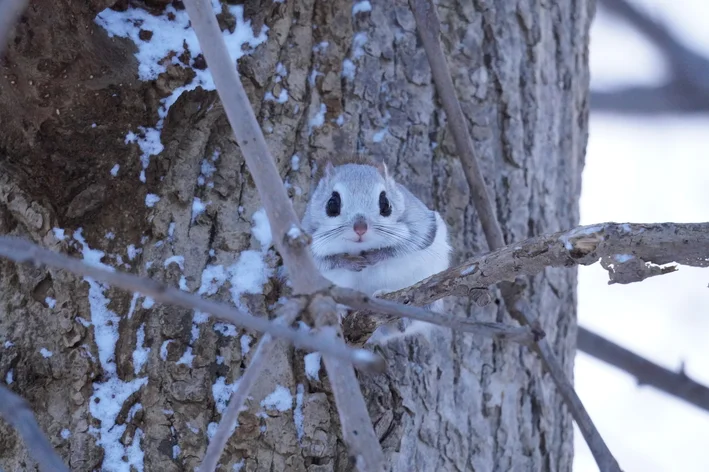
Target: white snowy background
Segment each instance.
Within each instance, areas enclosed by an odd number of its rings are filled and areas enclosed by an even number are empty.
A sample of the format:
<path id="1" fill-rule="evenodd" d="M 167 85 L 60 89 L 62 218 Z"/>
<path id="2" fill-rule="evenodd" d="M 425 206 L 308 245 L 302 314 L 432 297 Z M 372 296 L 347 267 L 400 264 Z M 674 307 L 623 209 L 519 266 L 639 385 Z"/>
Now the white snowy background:
<path id="1" fill-rule="evenodd" d="M 672 115 L 660 116 L 614 115 L 599 112 L 592 113 L 581 203 L 581 224 L 610 221 L 625 222 L 707 222 L 709 211 L 709 115 Z M 684 360 L 687 375 L 709 386 L 709 271 L 683 267 L 676 273 L 650 279 L 638 284 L 608 286 L 606 274 L 599 265 L 579 269 L 579 324 L 669 369 L 677 370 Z M 709 455 L 706 448 L 709 435 L 709 413 L 647 386 L 639 387 L 630 376 L 582 353 L 577 353 L 575 369 L 575 384 L 595 423 L 624 470 L 648 472 L 671 471 L 696 472 L 709 470 Z M 662 56 L 654 46 L 627 24 L 599 8 L 591 33 L 591 88 L 605 90 L 633 84 L 658 85 L 666 78 L 667 70 Z M 636 4 L 667 25 L 677 37 L 687 45 L 709 56 L 709 4 L 704 0 L 635 0 Z M 576 428 L 574 472 L 594 472 L 598 469 L 580 433 Z"/>

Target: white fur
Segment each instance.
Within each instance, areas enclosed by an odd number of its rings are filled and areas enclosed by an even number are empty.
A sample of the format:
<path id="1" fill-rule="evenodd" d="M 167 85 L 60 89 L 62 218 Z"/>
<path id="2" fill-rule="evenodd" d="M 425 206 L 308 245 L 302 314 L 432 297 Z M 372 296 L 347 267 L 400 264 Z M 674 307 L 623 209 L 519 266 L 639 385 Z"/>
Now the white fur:
<path id="1" fill-rule="evenodd" d="M 405 288 L 448 268 L 451 250 L 447 227 L 440 215 L 435 211 L 436 234 L 432 243 L 424 249 L 418 249 L 416 244 L 411 242 L 411 251 L 357 271 L 328 268 L 323 258 L 330 255 L 347 253 L 355 255 L 360 252 L 389 246 L 403 240 L 421 241 L 421 231 L 430 223 L 431 211 L 417 198 L 388 175 L 385 166 L 382 171 L 372 166 L 348 164 L 337 168 L 328 167 L 325 177 L 320 181 L 311 198 L 303 221 L 304 227 L 313 237 L 311 248 L 315 261 L 324 277 L 338 285 L 358 290 L 372 296 Z M 427 331 L 431 324 L 415 321 L 408 323 L 405 332 L 398 331 L 394 326 L 383 326 L 372 335 L 370 342 L 382 343 L 389 339 Z M 339 193 L 342 204 L 340 214 L 333 217 L 326 216 L 325 205 L 334 190 Z M 379 214 L 378 198 L 381 191 L 385 191 L 392 205 L 392 216 L 384 217 Z M 352 227 L 354 217 L 365 217 L 370 228 L 360 240 Z M 380 225 L 388 231 L 394 231 L 398 236 L 393 238 L 384 231 L 377 230 L 375 225 Z M 440 299 L 430 307 L 437 311 L 443 307 Z"/>
<path id="2" fill-rule="evenodd" d="M 377 291 L 390 292 L 405 288 L 448 268 L 451 248 L 448 241 L 448 232 L 445 223 L 437 212 L 436 214 L 437 233 L 433 243 L 428 248 L 405 255 L 387 260 L 357 272 L 342 269 L 326 270 L 320 269 L 323 276 L 338 285 L 359 290 L 373 296 Z"/>

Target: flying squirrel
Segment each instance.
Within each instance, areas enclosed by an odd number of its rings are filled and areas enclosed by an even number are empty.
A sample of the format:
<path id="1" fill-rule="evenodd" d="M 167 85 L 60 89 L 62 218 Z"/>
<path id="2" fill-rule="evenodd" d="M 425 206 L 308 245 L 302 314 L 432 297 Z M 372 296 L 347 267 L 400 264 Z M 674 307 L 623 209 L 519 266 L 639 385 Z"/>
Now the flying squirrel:
<path id="1" fill-rule="evenodd" d="M 311 252 L 317 267 L 323 276 L 337 285 L 358 290 L 372 296 L 376 296 L 408 287 L 449 267 L 451 250 L 447 226 L 438 212 L 431 210 L 405 187 L 392 178 L 385 164 L 362 156 L 329 160 L 315 175 L 316 186 L 307 205 L 302 222 L 303 227 L 312 237 Z M 404 331 L 397 331 L 393 326 L 383 326 L 371 336 L 370 342 L 381 344 L 391 338 L 425 331 L 429 324 L 421 322 L 408 323 Z M 431 310 L 441 310 L 442 299 L 426 307 Z"/>

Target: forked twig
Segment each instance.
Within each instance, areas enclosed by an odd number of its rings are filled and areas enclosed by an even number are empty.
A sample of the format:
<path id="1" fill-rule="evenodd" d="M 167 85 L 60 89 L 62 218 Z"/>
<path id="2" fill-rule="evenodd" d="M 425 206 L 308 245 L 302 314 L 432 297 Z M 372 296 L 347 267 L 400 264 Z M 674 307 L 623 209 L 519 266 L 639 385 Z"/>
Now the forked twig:
<path id="1" fill-rule="evenodd" d="M 446 113 L 463 166 L 473 200 L 491 251 L 505 246 L 503 234 L 495 213 L 474 149 L 467 127 L 467 122 L 461 108 L 440 41 L 440 23 L 433 0 L 409 0 L 415 19 L 420 37 L 431 67 L 432 76 Z M 600 435 L 553 352 L 544 338 L 537 342 L 537 350 L 556 384 L 589 446 L 599 467 L 603 472 L 610 471 L 620 472 L 620 467 Z M 531 311 L 519 308 L 519 291 L 509 283 L 503 283 L 500 288 L 507 308 L 511 315 L 515 314 L 519 321 L 535 327 L 538 323 L 536 316 Z"/>
<path id="2" fill-rule="evenodd" d="M 21 435 L 32 456 L 38 463 L 42 472 L 70 472 L 53 449 L 49 441 L 41 430 L 29 405 L 25 400 L 0 384 L 0 415 L 14 427 Z"/>

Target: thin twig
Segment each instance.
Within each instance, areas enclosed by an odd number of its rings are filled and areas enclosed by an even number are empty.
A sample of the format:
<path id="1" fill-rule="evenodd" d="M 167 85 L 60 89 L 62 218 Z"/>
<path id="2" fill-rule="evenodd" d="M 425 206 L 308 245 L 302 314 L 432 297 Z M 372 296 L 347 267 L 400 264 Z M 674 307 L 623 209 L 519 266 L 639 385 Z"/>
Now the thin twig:
<path id="1" fill-rule="evenodd" d="M 377 319 L 371 330 L 395 318 L 408 318 L 450 328 L 459 331 L 516 342 L 526 345 L 532 345 L 543 333 L 535 332 L 528 326 L 519 327 L 496 323 L 475 321 L 447 314 L 434 312 L 412 305 L 405 305 L 379 298 L 373 298 L 351 289 L 340 287 L 332 287 L 330 293 L 337 302 L 357 310 L 368 310 Z"/>
<path id="2" fill-rule="evenodd" d="M 69 472 L 69 470 L 61 460 L 40 428 L 28 403 L 22 398 L 0 384 L 0 415 L 17 430 L 22 437 L 31 455 L 38 463 L 43 472 Z"/>
<path id="3" fill-rule="evenodd" d="M 447 123 L 451 130 L 463 167 L 472 197 L 484 232 L 488 237 L 488 244 L 492 250 L 504 245 L 504 237 L 497 220 L 493 204 L 490 195 L 477 159 L 468 128 L 468 120 L 464 115 L 459 102 L 439 38 L 440 32 L 440 22 L 435 7 L 431 0 L 409 0 L 417 24 L 417 28 L 430 65 L 432 76 L 440 99 L 447 116 Z"/>
<path id="4" fill-rule="evenodd" d="M 573 387 L 551 347 L 545 340 L 534 344 L 533 349 L 541 359 L 543 365 L 554 381 L 558 392 L 560 393 L 584 437 L 592 453 L 601 472 L 621 472 L 620 467 L 597 430 L 588 412 Z M 537 318 L 531 306 L 524 298 L 516 297 L 514 305 L 506 305 L 508 310 L 513 317 L 536 322 Z M 502 293 L 511 288 L 502 285 Z"/>
<path id="5" fill-rule="evenodd" d="M 593 112 L 610 112 L 614 113 L 652 115 L 667 113 L 681 113 L 685 114 L 696 113 L 709 113 L 709 94 L 701 94 L 675 81 L 670 81 L 669 83 L 657 86 L 632 86 L 615 90 L 604 91 L 600 90 L 592 90 L 590 97 L 591 108 Z"/>
<path id="6" fill-rule="evenodd" d="M 202 463 L 198 472 L 214 472 L 228 440 L 233 432 L 240 411 L 245 402 L 249 392 L 255 383 L 268 359 L 278 345 L 278 341 L 273 339 L 269 334 L 265 334 L 260 339 L 250 363 L 246 370 L 239 380 L 238 388 L 231 396 L 227 408 L 224 412 L 214 435 L 209 444 Z M 291 300 L 283 308 L 283 313 L 278 320 L 285 325 L 289 325 L 293 323 L 305 307 L 302 299 L 297 301 Z"/>
<path id="7" fill-rule="evenodd" d="M 348 405 L 354 412 L 365 412 L 361 414 L 352 414 L 344 415 L 340 413 L 343 437 L 347 444 L 356 444 L 360 446 L 375 442 L 378 448 L 372 452 L 372 457 L 368 457 L 368 450 L 354 450 L 355 454 L 349 454 L 353 459 L 358 470 L 362 472 L 379 472 L 383 470 L 383 455 L 363 398 L 356 375 L 352 366 L 332 356 L 322 356 L 335 400 L 337 405 Z M 312 303 L 316 312 L 325 313 L 331 313 L 335 318 L 336 302 L 330 297 L 315 297 Z M 320 329 L 337 337 L 341 336 L 339 326 L 332 324 L 336 321 L 332 319 L 330 324 L 321 326 Z M 357 439 L 362 435 L 372 436 L 361 443 Z M 356 388 L 349 388 L 352 384 Z"/>
<path id="8" fill-rule="evenodd" d="M 287 234 L 293 228 L 300 232 L 300 224 L 286 191 L 248 98 L 237 73 L 234 60 L 230 57 L 209 0 L 186 0 L 185 6 L 198 39 L 228 119 L 233 129 L 237 143 L 255 183 L 270 223 L 274 244 L 284 260 L 285 265 L 288 269 L 295 293 L 312 293 L 326 288 L 330 284 L 318 271 L 306 247 L 287 243 Z"/>
<path id="9" fill-rule="evenodd" d="M 27 0 L 0 0 L 0 59 L 4 54 L 6 45 L 9 40 L 10 32 L 25 9 L 27 5 Z"/>
<path id="10" fill-rule="evenodd" d="M 361 349 L 351 349 L 339 341 L 327 338 L 319 333 L 309 333 L 242 312 L 228 305 L 207 300 L 193 294 L 161 284 L 156 281 L 117 271 L 110 271 L 100 267 L 88 265 L 79 259 L 73 258 L 45 249 L 19 238 L 4 236 L 0 236 L 0 255 L 16 262 L 44 265 L 65 270 L 127 290 L 149 296 L 158 302 L 197 310 L 217 317 L 224 321 L 260 332 L 266 332 L 276 337 L 286 339 L 299 347 L 340 357 L 365 367 L 374 367 L 381 366 L 382 360 L 369 351 Z"/>
<path id="11" fill-rule="evenodd" d="M 185 0 L 185 5 L 223 105 L 239 146 L 256 185 L 270 223 L 274 242 L 289 272 L 295 293 L 312 293 L 327 288 L 330 284 L 319 272 L 306 245 L 297 243 L 287 235 L 302 232 L 297 218 L 257 120 L 238 76 L 234 62 L 229 55 L 209 0 Z M 351 362 L 341 362 L 336 358 L 323 352 L 325 365 L 331 384 L 343 430 L 343 437 L 360 471 L 375 472 L 384 468 L 384 455 L 372 424 Z M 342 339 L 335 303 L 331 300 L 312 304 L 315 323 L 322 335 L 331 337 L 333 341 Z M 357 427 L 353 434 L 353 424 Z"/>
<path id="12" fill-rule="evenodd" d="M 468 125 L 457 97 L 450 73 L 440 41 L 440 23 L 433 0 L 409 0 L 418 30 L 431 67 L 432 76 L 445 111 L 463 166 L 473 200 L 491 251 L 505 246 L 503 233 L 495 215 L 495 211 L 479 166 L 468 130 Z M 536 345 L 544 364 L 550 373 L 583 434 L 601 471 L 620 471 L 618 464 L 597 430 L 557 359 L 545 339 L 540 339 Z M 508 311 L 524 324 L 537 327 L 539 321 L 530 310 L 519 310 L 519 291 L 508 283 L 503 283 L 500 288 Z"/>
<path id="13" fill-rule="evenodd" d="M 239 385 L 236 391 L 231 395 L 227 409 L 225 410 L 215 433 L 209 444 L 202 463 L 199 468 L 199 472 L 214 472 L 217 466 L 228 440 L 231 436 L 241 410 L 252 388 L 261 374 L 264 366 L 278 344 L 269 334 L 264 334 L 257 345 L 256 350 L 248 367 L 239 380 Z"/>
<path id="14" fill-rule="evenodd" d="M 624 371 L 637 379 L 639 385 L 649 385 L 683 400 L 704 410 L 709 412 L 709 388 L 693 380 L 686 375 L 683 368 L 677 373 L 658 365 L 584 328 L 579 328 L 577 336 L 577 342 L 580 350 L 598 359 Z"/>

